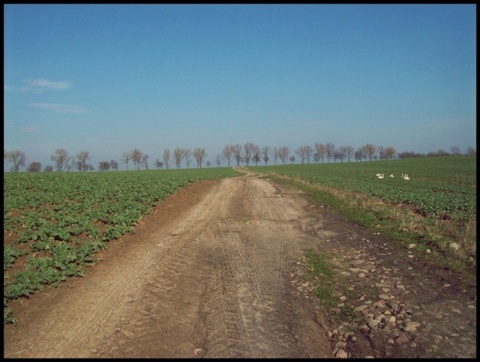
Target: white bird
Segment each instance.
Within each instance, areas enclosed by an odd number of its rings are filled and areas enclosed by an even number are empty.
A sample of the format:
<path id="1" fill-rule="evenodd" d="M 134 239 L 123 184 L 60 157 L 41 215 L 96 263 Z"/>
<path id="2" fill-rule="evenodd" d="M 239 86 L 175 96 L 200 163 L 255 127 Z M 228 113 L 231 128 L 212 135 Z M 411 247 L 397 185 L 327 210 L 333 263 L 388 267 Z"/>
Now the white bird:
<path id="1" fill-rule="evenodd" d="M 376 177 L 378 177 L 382 175 L 378 173 L 377 175 L 376 173 Z"/>
<path id="2" fill-rule="evenodd" d="M 384 174 L 380 174 L 377 176 L 379 179 L 383 179 L 384 178 Z"/>
<path id="3" fill-rule="evenodd" d="M 406 175 L 405 173 L 404 178 L 406 180 L 410 180 L 410 179 L 407 173 Z"/>
<path id="4" fill-rule="evenodd" d="M 390 174 L 389 177 L 393 178 L 395 176 L 392 174 Z"/>

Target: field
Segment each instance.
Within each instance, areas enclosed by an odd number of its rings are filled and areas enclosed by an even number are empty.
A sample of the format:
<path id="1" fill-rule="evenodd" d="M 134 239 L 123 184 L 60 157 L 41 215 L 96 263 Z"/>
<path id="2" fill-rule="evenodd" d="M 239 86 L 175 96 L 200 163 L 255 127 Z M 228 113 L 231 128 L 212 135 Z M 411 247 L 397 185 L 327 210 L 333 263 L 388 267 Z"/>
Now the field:
<path id="1" fill-rule="evenodd" d="M 464 156 L 450 156 L 351 163 L 286 165 L 250 167 L 255 171 L 289 178 L 317 187 L 325 194 L 334 194 L 336 199 L 344 199 L 343 211 L 357 209 L 374 215 L 373 223 L 385 221 L 389 224 L 391 234 L 418 242 L 428 247 L 448 252 L 460 246 L 460 252 L 471 259 L 476 257 L 476 158 Z M 402 179 L 401 174 L 408 174 L 410 180 Z M 383 179 L 376 178 L 376 174 L 385 174 Z"/>
<path id="2" fill-rule="evenodd" d="M 85 265 L 95 262 L 95 253 L 110 241 L 132 231 L 143 215 L 150 213 L 151 209 L 166 197 L 187 184 L 197 180 L 235 176 L 239 174 L 229 168 L 103 172 L 87 173 L 4 173 L 4 323 L 12 321 L 8 303 L 12 300 L 29 295 L 49 284 L 56 286 L 68 277 L 82 276 Z"/>

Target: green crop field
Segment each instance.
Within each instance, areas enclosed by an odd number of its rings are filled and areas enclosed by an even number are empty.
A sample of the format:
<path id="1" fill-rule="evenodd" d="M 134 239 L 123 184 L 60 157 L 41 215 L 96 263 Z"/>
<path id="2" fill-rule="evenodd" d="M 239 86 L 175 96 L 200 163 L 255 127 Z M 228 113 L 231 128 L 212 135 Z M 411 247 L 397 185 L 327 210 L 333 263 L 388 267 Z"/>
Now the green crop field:
<path id="1" fill-rule="evenodd" d="M 476 218 L 476 158 L 464 156 L 450 156 L 448 157 L 428 157 L 412 159 L 347 163 L 290 165 L 251 167 L 255 171 L 265 173 L 274 173 L 302 179 L 311 183 L 341 189 L 355 191 L 371 196 L 378 197 L 391 204 L 397 204 L 401 203 L 415 206 L 420 213 L 431 218 L 452 219 L 460 221 L 468 221 Z M 409 174 L 410 181 L 401 178 L 401 174 Z M 383 179 L 376 178 L 376 174 L 385 174 Z"/>
<path id="2" fill-rule="evenodd" d="M 8 303 L 22 296 L 28 296 L 48 284 L 56 286 L 69 277 L 82 275 L 85 266 L 95 261 L 95 253 L 109 241 L 132 231 L 134 227 L 142 216 L 150 213 L 153 207 L 180 188 L 196 180 L 239 176 L 232 168 L 208 168 L 204 169 L 185 169 L 80 173 L 61 172 L 51 173 L 4 173 L 4 323 L 14 321 Z"/>

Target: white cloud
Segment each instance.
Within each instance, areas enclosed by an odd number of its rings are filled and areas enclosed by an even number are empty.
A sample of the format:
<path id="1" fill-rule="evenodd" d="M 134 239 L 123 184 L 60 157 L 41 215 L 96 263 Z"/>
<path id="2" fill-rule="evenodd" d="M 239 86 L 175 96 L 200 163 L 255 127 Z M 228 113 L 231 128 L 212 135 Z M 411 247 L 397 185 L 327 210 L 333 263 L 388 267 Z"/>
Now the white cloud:
<path id="1" fill-rule="evenodd" d="M 51 103 L 30 103 L 29 106 L 32 107 L 40 108 L 49 110 L 56 113 L 71 114 L 81 114 L 88 113 L 86 109 L 84 107 L 76 105 L 69 104 Z"/>
<path id="2" fill-rule="evenodd" d="M 52 81 L 45 79 L 26 79 L 22 81 L 23 85 L 16 87 L 17 86 L 4 85 L 4 91 L 8 92 L 31 93 L 42 93 L 49 90 L 66 90 L 72 87 L 74 83 L 67 81 L 62 81 L 58 82 Z"/>
<path id="3" fill-rule="evenodd" d="M 40 131 L 39 127 L 35 126 L 26 126 L 21 128 L 24 133 L 39 133 Z"/>

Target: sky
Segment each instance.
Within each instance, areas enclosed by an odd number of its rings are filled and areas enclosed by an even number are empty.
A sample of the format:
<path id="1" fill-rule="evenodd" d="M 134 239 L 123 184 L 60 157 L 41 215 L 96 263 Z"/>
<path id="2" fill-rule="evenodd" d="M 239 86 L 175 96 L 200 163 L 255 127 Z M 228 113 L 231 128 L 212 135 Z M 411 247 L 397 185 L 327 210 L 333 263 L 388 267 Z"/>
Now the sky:
<path id="1" fill-rule="evenodd" d="M 107 5 L 83 4 L 5 4 L 4 9 L 4 151 L 20 150 L 26 154 L 26 166 L 35 161 L 54 166 L 50 158 L 58 148 L 64 148 L 72 157 L 84 150 L 90 153 L 90 162 L 97 170 L 99 162 L 117 160 L 121 169 L 127 169 L 120 161 L 123 152 L 137 148 L 149 156 L 149 167 L 154 168 L 155 158 L 161 160 L 164 150 L 204 148 L 212 167 L 226 145 L 252 143 L 261 147 L 289 147 L 291 154 L 301 146 L 330 143 L 357 148 L 369 143 L 379 146 L 394 147 L 398 153 L 409 151 L 423 153 L 458 146 L 463 154 L 468 146 L 476 149 L 476 4 L 381 5 L 303 4 L 250 5 L 204 4 Z"/>

